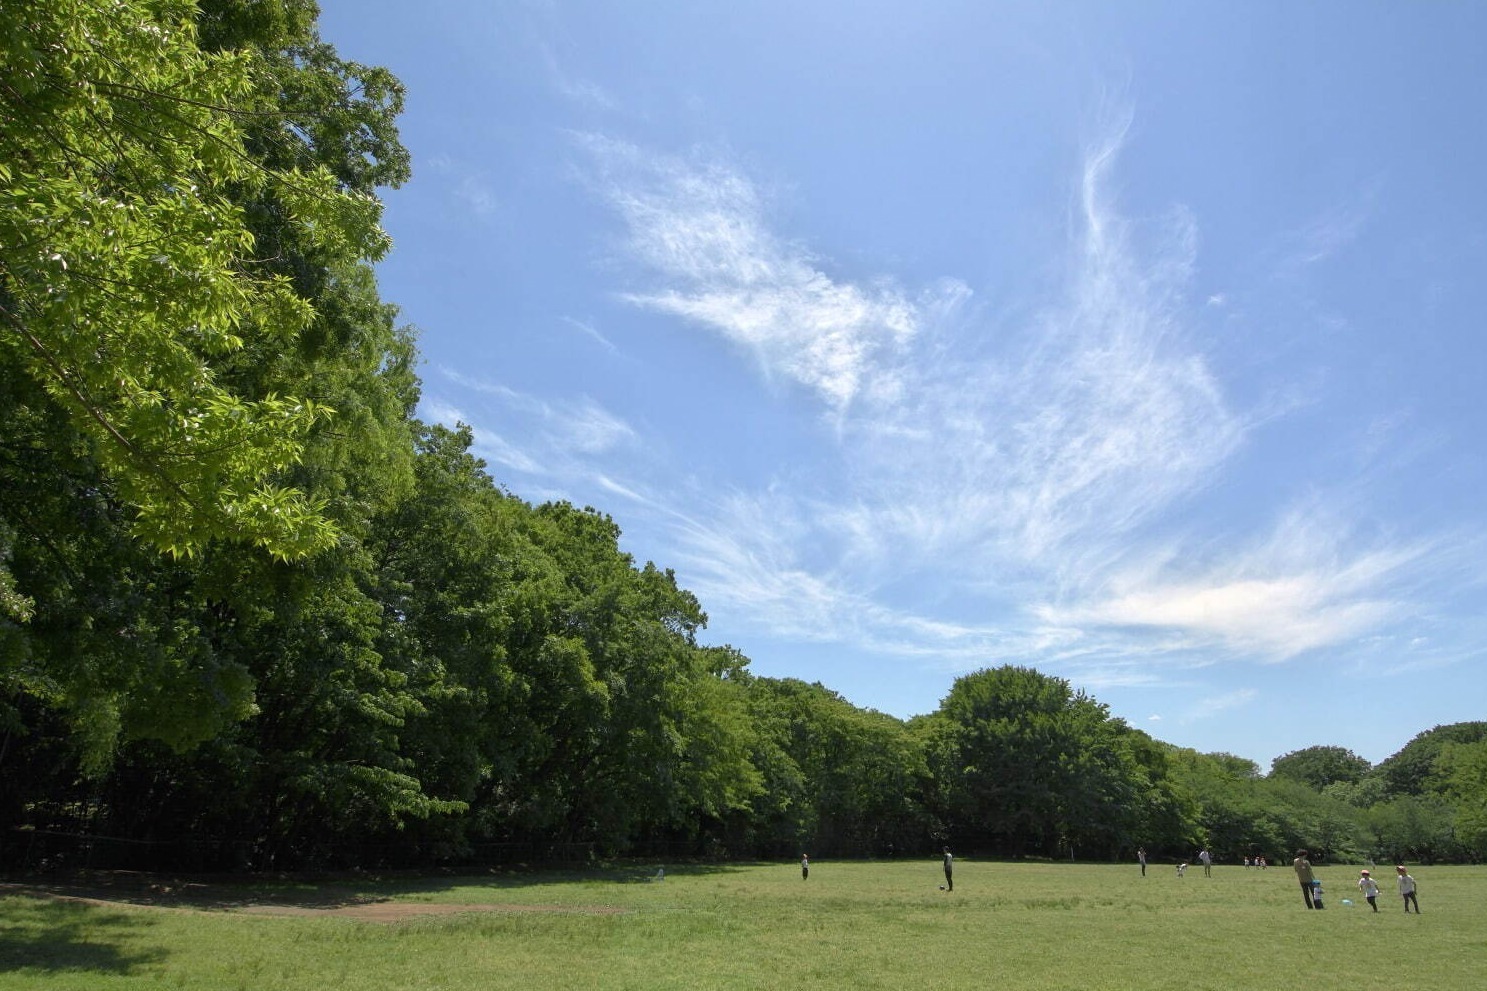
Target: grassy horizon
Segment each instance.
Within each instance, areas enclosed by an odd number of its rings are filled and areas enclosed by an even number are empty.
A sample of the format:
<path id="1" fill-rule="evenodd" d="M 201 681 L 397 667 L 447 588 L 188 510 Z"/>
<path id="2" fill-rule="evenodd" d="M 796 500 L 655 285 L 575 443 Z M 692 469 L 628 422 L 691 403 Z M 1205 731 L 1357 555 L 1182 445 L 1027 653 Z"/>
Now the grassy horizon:
<path id="1" fill-rule="evenodd" d="M 1375 915 L 1355 888 L 1358 867 L 1320 867 L 1327 909 L 1307 912 L 1290 867 L 1190 869 L 1180 880 L 1171 867 L 1152 866 L 1144 879 L 1135 865 L 957 861 L 955 892 L 941 891 L 938 860 L 869 862 L 814 861 L 808 882 L 795 863 L 668 868 L 665 882 L 645 880 L 655 869 L 336 882 L 218 885 L 207 909 L 82 904 L 20 894 L 0 896 L 0 988 L 33 991 L 164 988 L 326 991 L 330 989 L 654 989 L 831 988 L 1208 989 L 1268 991 L 1284 983 L 1324 991 L 1403 985 L 1466 991 L 1487 986 L 1482 922 L 1487 905 L 1487 867 L 1415 867 L 1423 916 L 1406 915 L 1387 875 Z M 405 903 L 506 906 L 502 911 L 420 916 L 390 923 L 331 917 L 278 917 L 227 910 L 243 900 L 327 905 L 348 895 Z"/>

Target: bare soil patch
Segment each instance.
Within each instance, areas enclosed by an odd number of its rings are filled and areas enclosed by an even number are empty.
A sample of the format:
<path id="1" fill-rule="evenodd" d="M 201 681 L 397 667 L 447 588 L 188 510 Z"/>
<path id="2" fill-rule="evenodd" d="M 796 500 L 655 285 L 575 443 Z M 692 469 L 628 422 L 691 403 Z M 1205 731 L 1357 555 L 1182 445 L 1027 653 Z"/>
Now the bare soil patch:
<path id="1" fill-rule="evenodd" d="M 333 909 L 306 908 L 286 905 L 250 905 L 238 910 L 246 914 L 283 916 L 323 916 L 349 918 L 377 922 L 396 922 L 420 916 L 441 916 L 468 913 L 541 913 L 598 914 L 622 914 L 627 910 L 613 906 L 573 906 L 546 904 L 434 903 L 419 903 L 385 901 L 365 903 Z"/>
<path id="2" fill-rule="evenodd" d="M 108 907 L 130 906 L 171 911 L 209 911 L 272 916 L 347 918 L 370 922 L 393 923 L 426 916 L 443 916 L 471 913 L 562 913 L 599 915 L 622 914 L 628 910 L 616 906 L 507 903 L 452 903 L 396 900 L 388 896 L 373 896 L 336 884 L 295 885 L 292 892 L 266 894 L 241 880 L 223 881 L 170 878 L 127 872 L 111 872 L 70 879 L 0 884 L 0 895 L 15 894 Z"/>

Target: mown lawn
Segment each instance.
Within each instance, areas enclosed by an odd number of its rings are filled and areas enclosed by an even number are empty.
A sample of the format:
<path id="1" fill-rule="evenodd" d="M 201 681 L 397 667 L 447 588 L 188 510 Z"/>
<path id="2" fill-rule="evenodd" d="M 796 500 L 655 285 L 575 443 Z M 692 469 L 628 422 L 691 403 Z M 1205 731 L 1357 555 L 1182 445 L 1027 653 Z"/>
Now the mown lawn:
<path id="1" fill-rule="evenodd" d="M 0 988 L 33 991 L 182 988 L 305 991 L 404 989 L 711 989 L 774 988 L 927 989 L 1181 989 L 1351 991 L 1390 987 L 1474 991 L 1487 987 L 1487 867 L 1416 867 L 1423 916 L 1403 913 L 1385 864 L 1379 914 L 1370 912 L 1353 886 L 1357 867 L 1329 866 L 1318 869 L 1328 891 L 1325 911 L 1306 911 L 1290 868 L 1215 867 L 1210 879 L 1195 867 L 1179 880 L 1170 867 L 1152 867 L 1143 879 L 1135 866 L 958 862 L 955 892 L 943 892 L 937 860 L 909 862 L 814 862 L 809 881 L 802 881 L 796 864 L 669 868 L 664 882 L 645 880 L 655 869 L 355 882 L 211 886 L 187 901 L 155 900 L 174 907 L 69 902 L 39 893 L 0 893 Z M 500 910 L 412 916 L 392 922 L 339 917 L 248 914 L 241 909 L 250 902 L 323 909 L 349 900 L 397 905 L 500 906 Z"/>

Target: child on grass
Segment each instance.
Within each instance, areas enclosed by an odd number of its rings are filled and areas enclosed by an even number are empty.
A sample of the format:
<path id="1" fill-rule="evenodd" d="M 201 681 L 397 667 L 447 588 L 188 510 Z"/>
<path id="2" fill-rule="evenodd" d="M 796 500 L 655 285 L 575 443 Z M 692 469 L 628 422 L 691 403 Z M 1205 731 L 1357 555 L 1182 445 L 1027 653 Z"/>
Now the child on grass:
<path id="1" fill-rule="evenodd" d="M 1372 877 L 1368 869 L 1362 869 L 1359 876 L 1358 886 L 1375 913 L 1378 911 L 1377 903 L 1378 889 L 1378 884 Z"/>
<path id="2" fill-rule="evenodd" d="M 1403 899 L 1405 912 L 1409 913 L 1411 903 L 1414 904 L 1416 914 L 1419 914 L 1420 910 L 1416 892 L 1417 888 L 1416 881 L 1408 872 L 1404 865 L 1396 866 L 1398 889 Z"/>

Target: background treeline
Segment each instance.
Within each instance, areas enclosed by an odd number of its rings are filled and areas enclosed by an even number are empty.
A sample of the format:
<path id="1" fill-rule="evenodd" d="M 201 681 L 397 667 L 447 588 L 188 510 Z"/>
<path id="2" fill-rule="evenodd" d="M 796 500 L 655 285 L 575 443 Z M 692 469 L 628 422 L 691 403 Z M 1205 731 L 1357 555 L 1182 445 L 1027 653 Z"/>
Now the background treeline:
<path id="1" fill-rule="evenodd" d="M 822 685 L 754 676 L 739 651 L 699 642 L 706 614 L 669 571 L 624 554 L 614 520 L 592 508 L 528 503 L 498 486 L 471 452 L 470 431 L 419 422 L 415 342 L 378 293 L 371 266 L 386 248 L 375 190 L 405 181 L 410 164 L 395 131 L 403 91 L 386 71 L 345 61 L 319 39 L 309 0 L 6 0 L 0 7 L 0 751 L 0 863 L 215 868 L 406 865 L 610 856 L 915 856 L 948 842 L 964 853 L 1059 857 L 1189 856 L 1204 843 L 1222 860 L 1307 847 L 1324 855 L 1480 860 L 1487 852 L 1487 722 L 1436 727 L 1375 768 L 1342 748 L 1317 747 L 1280 757 L 1267 777 L 1251 760 L 1173 748 L 1129 726 L 1063 680 L 1011 665 L 958 678 L 936 713 L 906 721 L 855 707 Z"/>

